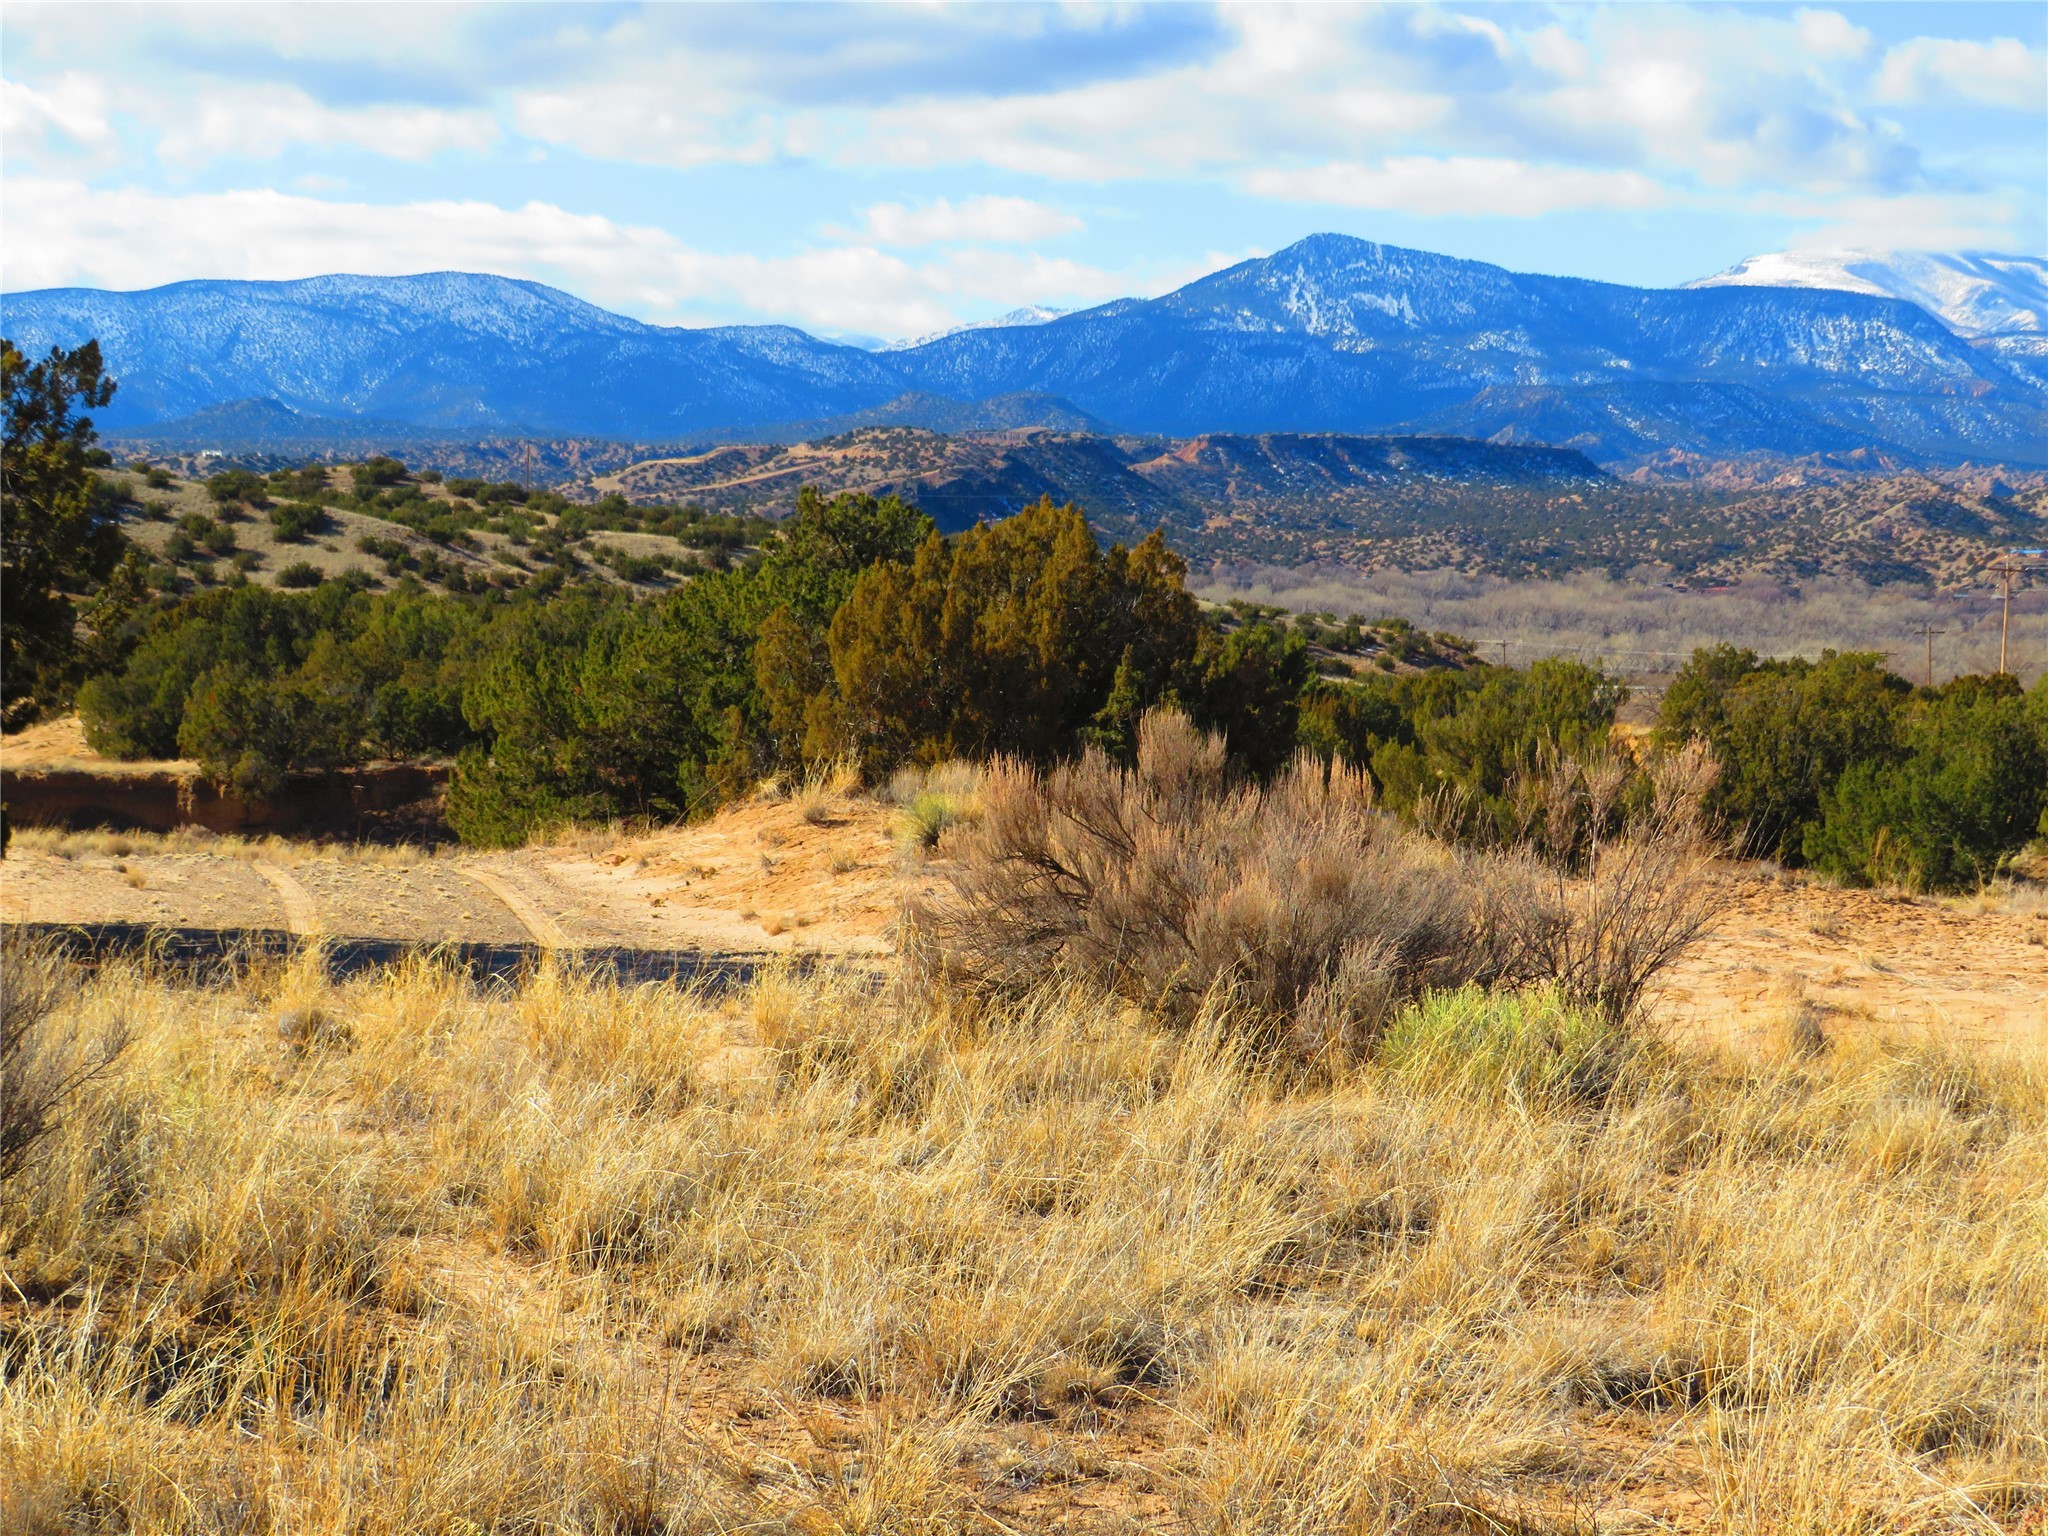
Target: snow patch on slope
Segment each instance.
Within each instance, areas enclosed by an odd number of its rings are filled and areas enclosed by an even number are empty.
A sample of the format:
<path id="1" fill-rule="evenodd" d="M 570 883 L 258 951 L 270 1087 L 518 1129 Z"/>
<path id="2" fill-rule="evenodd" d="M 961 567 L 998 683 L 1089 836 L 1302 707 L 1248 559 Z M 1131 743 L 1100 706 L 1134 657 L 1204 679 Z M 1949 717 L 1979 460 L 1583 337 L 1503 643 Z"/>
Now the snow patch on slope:
<path id="1" fill-rule="evenodd" d="M 1042 325 L 1072 312 L 1066 309 L 1029 303 L 994 318 L 962 324 L 916 338 L 881 343 L 873 350 L 890 351 L 908 350 L 945 337 L 972 331 L 997 328 Z"/>
<path id="2" fill-rule="evenodd" d="M 1689 287 L 1758 286 L 1833 289 L 1907 300 L 1927 309 L 1960 334 L 1974 337 L 2048 332 L 2048 259 L 1990 252 L 1945 253 L 1900 251 L 1844 250 L 1771 253 L 1750 257 L 1723 272 L 1685 285 Z"/>

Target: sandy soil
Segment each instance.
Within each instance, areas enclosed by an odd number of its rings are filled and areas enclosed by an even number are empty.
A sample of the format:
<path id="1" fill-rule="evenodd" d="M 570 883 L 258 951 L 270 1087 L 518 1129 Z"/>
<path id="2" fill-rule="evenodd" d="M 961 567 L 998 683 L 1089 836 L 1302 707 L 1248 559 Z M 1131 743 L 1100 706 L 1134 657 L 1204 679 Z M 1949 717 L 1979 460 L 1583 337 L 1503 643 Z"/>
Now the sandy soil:
<path id="1" fill-rule="evenodd" d="M 90 835 L 16 849 L 0 868 L 0 919 L 51 922 L 134 921 L 183 926 L 294 927 L 336 935 L 742 953 L 793 952 L 852 957 L 887 954 L 902 896 L 937 871 L 896 845 L 894 809 L 863 797 L 838 795 L 822 803 L 760 799 L 696 826 L 625 837 L 580 832 L 553 844 L 493 855 L 447 850 L 400 867 L 385 855 L 219 840 L 220 852 L 162 851 L 147 838 L 110 841 Z M 1941 900 L 1835 889 L 1819 882 L 1750 866 L 1729 870 L 1731 904 L 1716 933 L 1674 970 L 1655 1007 L 1672 1034 L 1771 1048 L 1803 1017 L 1824 1032 L 1929 1033 L 1969 1040 L 2003 1038 L 2048 1048 L 2048 886 L 2024 886 L 1985 899 Z"/>
<path id="2" fill-rule="evenodd" d="M 444 858 L 427 861 L 412 869 L 367 868 L 338 861 L 311 861 L 289 871 L 312 899 L 320 931 L 340 935 L 434 942 L 446 939 L 478 942 L 517 943 L 530 939 L 524 924 L 485 888 L 464 877 L 459 861 Z"/>
<path id="3" fill-rule="evenodd" d="M 274 890 L 250 861 L 205 855 L 118 856 L 85 852 L 69 857 L 15 847 L 0 866 L 0 920 L 63 923 L 134 922 L 180 927 L 281 928 L 288 926 L 284 909 Z"/>
<path id="4" fill-rule="evenodd" d="M 1826 1034 L 1846 1029 L 1901 1035 L 1924 1033 L 1973 1041 L 2003 1038 L 2048 1048 L 2048 887 L 2024 887 L 1981 899 L 1949 900 L 1850 890 L 1775 872 L 1748 869 L 1730 874 L 1734 898 L 1715 935 L 1676 967 L 1659 1007 L 1673 1033 L 1711 1036 L 1741 1044 L 1768 1045 L 1784 1035 L 1801 1011 Z"/>

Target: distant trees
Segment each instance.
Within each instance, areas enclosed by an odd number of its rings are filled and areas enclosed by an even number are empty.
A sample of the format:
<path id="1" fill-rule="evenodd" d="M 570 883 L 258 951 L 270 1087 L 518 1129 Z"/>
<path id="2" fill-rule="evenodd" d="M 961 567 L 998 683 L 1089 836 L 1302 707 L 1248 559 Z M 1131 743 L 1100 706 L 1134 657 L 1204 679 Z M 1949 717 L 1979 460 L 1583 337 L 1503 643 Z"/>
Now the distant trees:
<path id="1" fill-rule="evenodd" d="M 31 362 L 12 342 L 0 338 L 0 395 L 4 395 L 4 445 L 0 445 L 0 725 L 14 729 L 67 697 L 79 670 L 79 617 L 89 595 L 103 587 L 121 564 L 126 547 L 112 493 L 92 474 L 97 434 L 86 412 L 106 407 L 116 390 L 94 341 Z M 119 589 L 102 595 L 89 626 L 101 643 L 126 616 Z"/>
<path id="2" fill-rule="evenodd" d="M 203 593 L 156 619 L 123 665 L 88 680 L 77 696 L 88 742 L 97 750 L 118 758 L 190 756 L 212 777 L 254 798 L 272 794 L 290 771 L 343 765 L 371 756 L 453 755 L 473 739 L 460 711 L 463 690 L 499 614 L 487 603 L 431 597 L 416 590 L 371 597 L 357 583 L 330 580 L 301 595 L 245 585 Z"/>
<path id="3" fill-rule="evenodd" d="M 678 817 L 709 806 L 786 762 L 802 760 L 802 744 L 790 735 L 787 709 L 801 717 L 808 700 L 772 662 L 778 647 L 811 654 L 864 568 L 907 556 L 930 528 L 929 520 L 893 497 L 842 496 L 829 501 L 807 492 L 765 558 L 752 568 L 704 574 L 652 603 L 586 593 L 570 604 L 522 605 L 464 695 L 465 716 L 482 741 L 462 757 L 449 798 L 450 822 L 466 840 L 489 844 L 521 841 L 538 826 L 569 819 L 624 815 Z M 564 624 L 583 626 L 581 644 L 568 641 Z"/>

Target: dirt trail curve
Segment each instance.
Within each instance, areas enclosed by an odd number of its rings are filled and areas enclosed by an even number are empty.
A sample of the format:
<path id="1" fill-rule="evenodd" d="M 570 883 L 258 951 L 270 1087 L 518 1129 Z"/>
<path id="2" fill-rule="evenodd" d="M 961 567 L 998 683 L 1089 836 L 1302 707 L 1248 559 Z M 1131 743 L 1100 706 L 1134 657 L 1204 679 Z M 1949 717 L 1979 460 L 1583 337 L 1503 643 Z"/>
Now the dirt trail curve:
<path id="1" fill-rule="evenodd" d="M 0 920 L 59 924 L 134 923 L 196 928 L 282 929 L 298 936 L 392 940 L 414 944 L 531 942 L 545 948 L 610 948 L 736 954 L 788 951 L 824 955 L 871 955 L 885 952 L 901 888 L 890 808 L 849 798 L 811 815 L 786 801 L 744 805 L 706 824 L 630 838 L 587 837 L 503 853 L 332 848 L 187 836 L 24 833 L 0 868 Z"/>
<path id="2" fill-rule="evenodd" d="M 274 863 L 258 860 L 253 863 L 254 869 L 271 885 L 284 911 L 286 928 L 293 934 L 303 936 L 317 935 L 323 930 L 316 903 L 310 894 L 289 871 Z"/>
<path id="3" fill-rule="evenodd" d="M 528 899 L 508 877 L 496 871 L 472 865 L 463 868 L 461 872 L 503 902 L 526 927 L 534 942 L 546 948 L 563 948 L 571 944 L 568 936 L 557 922 Z"/>

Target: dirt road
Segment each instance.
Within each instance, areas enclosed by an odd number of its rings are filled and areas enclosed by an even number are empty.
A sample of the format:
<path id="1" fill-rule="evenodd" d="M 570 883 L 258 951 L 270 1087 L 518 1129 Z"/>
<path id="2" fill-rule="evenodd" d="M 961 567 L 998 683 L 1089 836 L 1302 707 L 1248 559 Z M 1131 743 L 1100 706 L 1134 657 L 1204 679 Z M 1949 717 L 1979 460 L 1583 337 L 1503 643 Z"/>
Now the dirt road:
<path id="1" fill-rule="evenodd" d="M 597 835 L 505 853 L 354 848 L 184 835 L 20 832 L 0 871 L 0 920 L 48 923 L 138 922 L 189 927 L 262 928 L 346 937 L 724 952 L 795 951 L 840 955 L 884 952 L 904 877 L 887 807 L 841 796 L 818 806 L 771 800 L 739 807 L 702 826 L 622 838 Z"/>
<path id="2" fill-rule="evenodd" d="M 778 951 L 852 957 L 887 953 L 901 896 L 932 869 L 896 846 L 893 808 L 853 794 L 821 801 L 755 800 L 697 826 L 629 837 L 578 833 L 556 844 L 503 853 L 361 849 L 221 839 L 23 832 L 0 870 L 0 920 L 59 923 L 120 922 L 277 929 L 345 937 L 759 954 Z M 1968 1040 L 2008 1038 L 2048 1048 L 2048 888 L 2033 885 L 1989 899 L 1937 900 L 1840 890 L 1773 871 L 1730 870 L 1731 904 L 1716 934 L 1675 969 L 1656 1005 L 1659 1018 L 1673 1033 L 1768 1047 L 1801 1012 L 1824 1031 L 1927 1032 Z"/>

